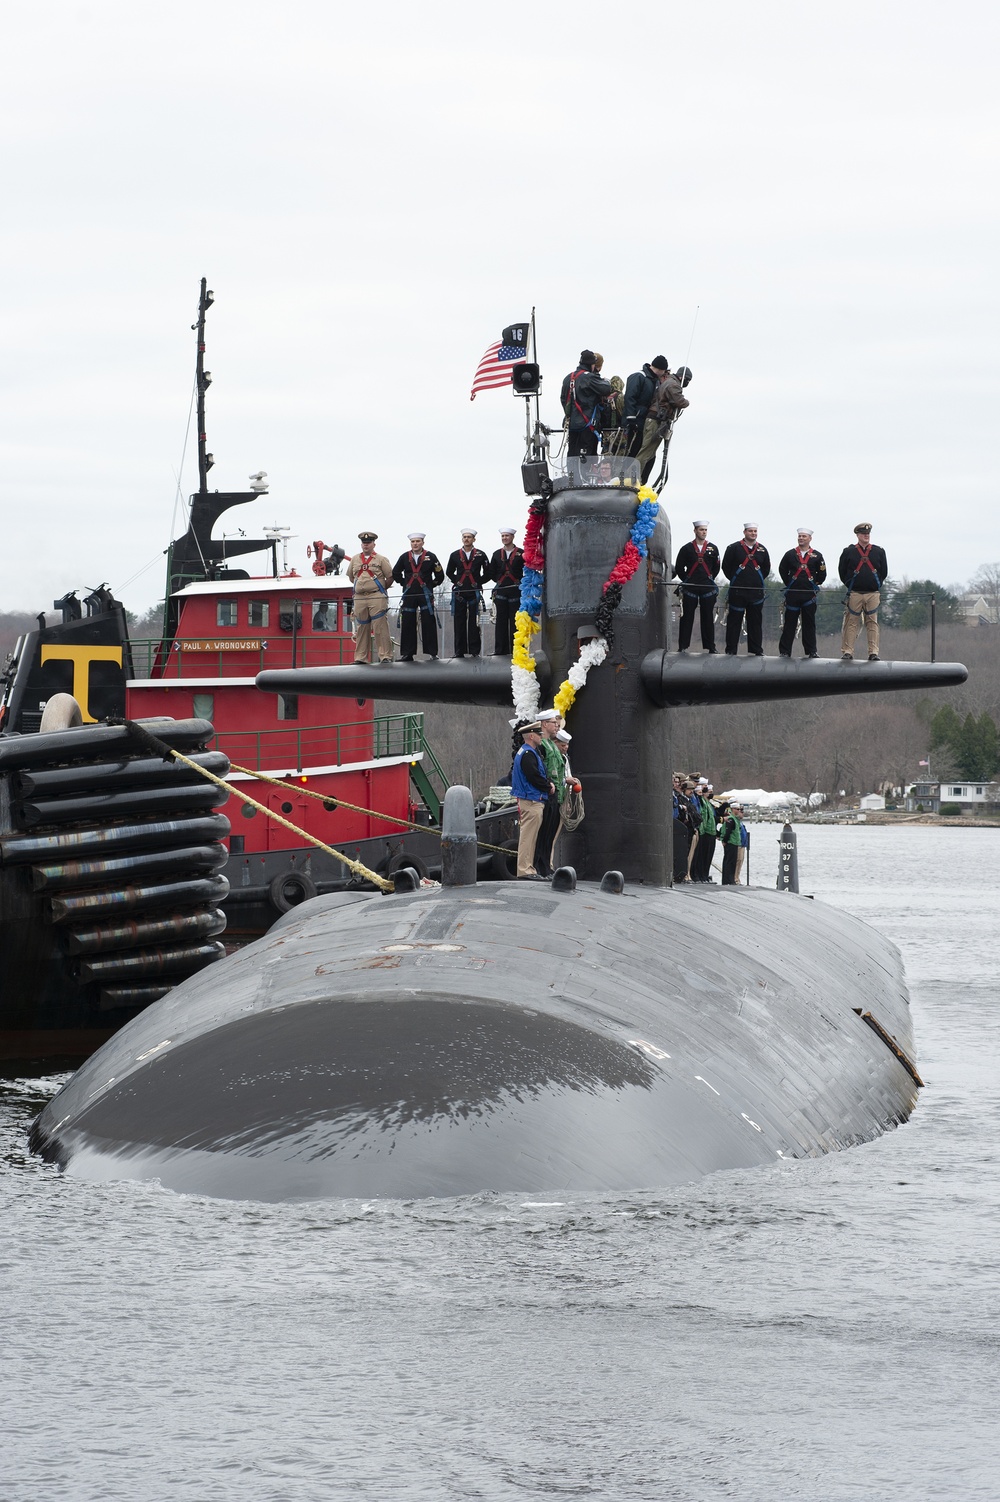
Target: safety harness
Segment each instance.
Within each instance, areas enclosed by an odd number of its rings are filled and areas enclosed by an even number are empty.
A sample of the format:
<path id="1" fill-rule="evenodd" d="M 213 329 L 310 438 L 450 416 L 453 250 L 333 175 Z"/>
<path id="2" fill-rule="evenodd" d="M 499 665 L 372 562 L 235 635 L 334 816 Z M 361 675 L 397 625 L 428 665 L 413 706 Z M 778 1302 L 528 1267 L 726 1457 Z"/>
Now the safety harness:
<path id="1" fill-rule="evenodd" d="M 361 561 L 354 582 L 356 592 L 358 582 L 364 576 L 369 577 L 383 596 L 388 600 L 386 587 L 374 572 L 372 567 L 376 554 L 366 555 L 360 554 Z M 388 613 L 388 602 L 380 612 L 369 614 L 368 620 L 372 622 L 384 618 Z"/>
<path id="2" fill-rule="evenodd" d="M 762 605 L 766 597 L 766 592 L 763 572 L 756 558 L 760 546 L 758 542 L 749 547 L 744 539 L 739 539 L 739 545 L 743 550 L 744 556 L 743 560 L 735 571 L 733 578 L 730 582 L 730 593 L 728 599 L 728 609 L 735 615 L 744 615 L 748 604 Z M 748 589 L 753 587 L 737 583 L 740 574 L 751 569 L 757 576 L 760 588 L 759 599 L 739 603 L 732 601 L 731 592 L 733 588 Z"/>
<path id="3" fill-rule="evenodd" d="M 681 585 L 681 593 L 686 598 L 701 600 L 707 597 L 714 600 L 719 595 L 719 588 L 708 567 L 706 560 L 708 549 L 711 545 L 707 542 L 700 544 L 694 542 L 690 545 L 694 548 L 696 555 L 696 561 Z M 711 587 L 710 591 L 701 586 L 692 583 L 692 576 L 700 567 L 704 572 L 708 583 Z"/>
<path id="4" fill-rule="evenodd" d="M 495 584 L 495 589 L 501 589 L 505 587 L 519 587 L 520 581 L 513 572 L 512 567 L 514 560 L 522 556 L 519 549 L 513 549 L 509 557 L 503 552 L 503 572 Z"/>
<path id="5" fill-rule="evenodd" d="M 857 542 L 853 546 L 857 548 L 857 567 L 854 571 L 854 575 L 847 587 L 848 596 L 854 594 L 854 586 L 863 568 L 871 568 L 871 576 L 875 581 L 875 590 L 881 590 L 881 581 L 871 564 L 871 542 Z M 851 610 L 854 617 L 861 611 Z M 874 614 L 874 611 L 869 611 L 869 614 Z"/>
<path id="6" fill-rule="evenodd" d="M 600 430 L 594 420 L 599 409 L 600 401 L 596 402 L 591 417 L 588 418 L 576 397 L 576 381 L 578 376 L 591 373 L 585 367 L 581 366 L 570 376 L 569 395 L 570 401 L 582 418 L 587 429 L 597 434 Z"/>
<path id="7" fill-rule="evenodd" d="M 814 578 L 808 566 L 811 559 L 817 556 L 809 546 L 804 555 L 797 547 L 795 551 L 799 566 L 785 587 L 784 594 L 784 608 L 786 612 L 797 612 L 818 600 L 819 584 Z M 807 589 L 811 595 L 811 600 L 804 600 L 795 604 L 789 603 L 788 595 L 794 589 L 804 593 Z M 797 582 L 804 573 L 807 583 L 799 586 Z"/>
<path id="8" fill-rule="evenodd" d="M 429 556 L 425 550 L 416 556 L 411 550 L 407 555 L 410 565 L 411 572 L 403 587 L 403 597 L 399 608 L 408 613 L 414 613 L 419 609 L 431 614 L 433 613 L 433 599 L 431 589 L 423 579 L 420 572 L 423 560 Z M 423 605 L 417 598 L 417 591 L 410 588 L 414 585 L 418 585 L 423 596 Z"/>

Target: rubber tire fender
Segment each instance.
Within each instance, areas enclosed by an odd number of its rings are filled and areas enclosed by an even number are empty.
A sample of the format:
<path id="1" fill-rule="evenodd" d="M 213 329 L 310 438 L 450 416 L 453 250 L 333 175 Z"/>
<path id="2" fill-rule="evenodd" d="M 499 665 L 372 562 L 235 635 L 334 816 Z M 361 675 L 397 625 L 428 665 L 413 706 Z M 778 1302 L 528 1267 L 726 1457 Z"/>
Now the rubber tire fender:
<path id="1" fill-rule="evenodd" d="M 516 878 L 516 860 L 519 841 L 516 837 L 504 842 L 502 851 L 492 851 L 489 872 L 491 879 L 502 881 L 508 881 Z"/>
<path id="2" fill-rule="evenodd" d="M 279 874 L 272 879 L 268 888 L 269 901 L 279 914 L 283 914 L 317 896 L 317 888 L 311 877 L 302 872 L 291 870 Z"/>

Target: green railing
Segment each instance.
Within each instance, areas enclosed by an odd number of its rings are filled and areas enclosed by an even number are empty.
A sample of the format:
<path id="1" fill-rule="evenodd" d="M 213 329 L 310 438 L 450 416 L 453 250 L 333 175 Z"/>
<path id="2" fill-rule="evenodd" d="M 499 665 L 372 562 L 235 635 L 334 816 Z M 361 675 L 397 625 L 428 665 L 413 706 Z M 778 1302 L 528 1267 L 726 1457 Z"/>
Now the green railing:
<path id="1" fill-rule="evenodd" d="M 236 764 L 263 771 L 293 767 L 299 771 L 307 766 L 349 763 L 398 757 L 426 757 L 434 774 L 447 786 L 442 770 L 424 735 L 422 713 L 401 713 L 375 718 L 371 721 L 314 726 L 299 725 L 270 729 L 218 732 L 213 743 Z"/>

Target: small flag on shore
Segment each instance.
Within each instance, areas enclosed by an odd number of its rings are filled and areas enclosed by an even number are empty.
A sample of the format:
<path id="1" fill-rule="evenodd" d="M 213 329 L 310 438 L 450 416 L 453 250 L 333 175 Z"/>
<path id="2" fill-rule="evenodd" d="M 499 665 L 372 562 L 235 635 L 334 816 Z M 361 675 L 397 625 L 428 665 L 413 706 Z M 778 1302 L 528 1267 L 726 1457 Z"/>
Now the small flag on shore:
<path id="1" fill-rule="evenodd" d="M 920 760 L 917 765 L 924 767 L 929 767 L 929 760 Z"/>
<path id="2" fill-rule="evenodd" d="M 506 344 L 499 341 L 489 347 L 480 361 L 473 381 L 470 400 L 474 401 L 477 392 L 511 385 L 513 363 L 524 360 L 527 352 L 526 345 Z"/>

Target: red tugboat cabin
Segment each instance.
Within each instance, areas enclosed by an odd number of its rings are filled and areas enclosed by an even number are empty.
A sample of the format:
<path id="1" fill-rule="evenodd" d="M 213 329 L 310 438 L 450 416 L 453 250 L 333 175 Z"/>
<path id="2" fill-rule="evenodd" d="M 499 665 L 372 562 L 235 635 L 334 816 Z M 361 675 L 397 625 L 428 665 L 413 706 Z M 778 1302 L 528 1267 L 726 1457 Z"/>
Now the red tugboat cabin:
<path id="1" fill-rule="evenodd" d="M 264 668 L 319 666 L 353 661 L 350 584 L 335 578 L 304 578 L 293 572 L 279 577 L 233 577 L 190 583 L 173 595 L 178 611 L 176 634 L 162 641 L 133 643 L 136 677 L 127 681 L 128 718 L 209 718 L 216 727 L 216 744 L 234 764 L 229 779 L 263 805 L 335 847 L 403 830 L 426 801 L 437 802 L 420 766 L 424 755 L 422 715 L 399 713 L 375 719 L 373 701 L 265 694 L 255 687 L 255 675 Z M 301 836 L 244 804 L 242 811 L 230 803 L 231 855 L 251 857 L 272 850 L 303 847 Z M 424 785 L 424 800 L 410 798 L 411 775 Z M 258 770 L 282 781 L 280 788 L 254 778 Z M 367 810 L 395 816 L 395 821 L 374 817 Z M 317 793 L 339 806 L 327 809 Z"/>

